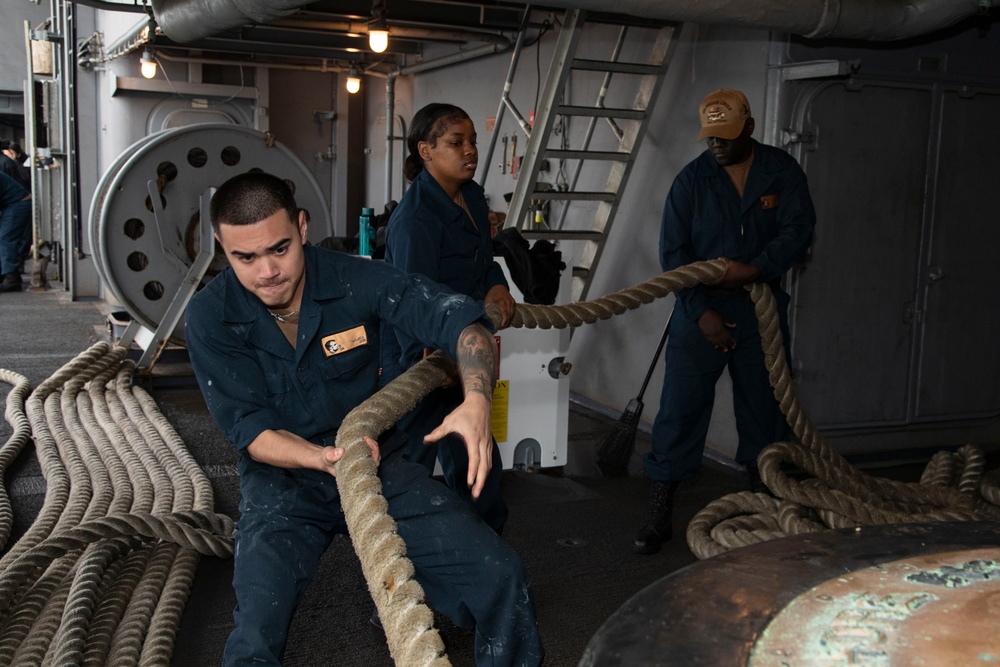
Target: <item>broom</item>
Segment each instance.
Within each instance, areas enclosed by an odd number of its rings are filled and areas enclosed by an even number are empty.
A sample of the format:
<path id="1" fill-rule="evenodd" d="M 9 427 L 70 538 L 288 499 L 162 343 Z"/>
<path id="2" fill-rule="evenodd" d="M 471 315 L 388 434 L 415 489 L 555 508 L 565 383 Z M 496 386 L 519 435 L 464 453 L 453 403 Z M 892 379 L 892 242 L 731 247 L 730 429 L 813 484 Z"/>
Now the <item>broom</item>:
<path id="1" fill-rule="evenodd" d="M 669 314 L 660 339 L 644 380 L 637 396 L 629 402 L 625 410 L 620 417 L 615 427 L 603 442 L 598 451 L 598 464 L 604 472 L 611 474 L 625 472 L 633 451 L 637 427 L 644 406 L 642 398 L 667 338 L 669 326 L 673 311 Z"/>

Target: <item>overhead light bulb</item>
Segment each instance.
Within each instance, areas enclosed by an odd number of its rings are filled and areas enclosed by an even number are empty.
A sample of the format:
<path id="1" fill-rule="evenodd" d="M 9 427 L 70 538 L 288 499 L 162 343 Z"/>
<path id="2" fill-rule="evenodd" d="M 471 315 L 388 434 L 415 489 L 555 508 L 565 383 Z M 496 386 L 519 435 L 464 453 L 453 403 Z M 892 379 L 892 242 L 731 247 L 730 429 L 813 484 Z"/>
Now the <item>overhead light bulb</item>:
<path id="1" fill-rule="evenodd" d="M 352 65 L 346 78 L 346 88 L 349 93 L 354 94 L 358 93 L 360 89 L 361 83 L 360 75 L 356 67 Z"/>
<path id="2" fill-rule="evenodd" d="M 388 29 L 383 20 L 380 20 L 370 26 L 368 31 L 369 37 L 369 45 L 373 52 L 380 53 L 384 52 L 387 48 L 388 44 Z"/>
<path id="3" fill-rule="evenodd" d="M 155 77 L 157 72 L 157 65 L 152 50 L 147 48 L 144 51 L 141 57 L 141 66 L 140 70 L 143 77 L 147 79 L 151 79 Z"/>
<path id="4" fill-rule="evenodd" d="M 384 0 L 374 0 L 372 8 L 372 18 L 368 25 L 369 45 L 373 52 L 381 53 L 387 50 L 389 29 L 386 20 L 386 9 Z"/>

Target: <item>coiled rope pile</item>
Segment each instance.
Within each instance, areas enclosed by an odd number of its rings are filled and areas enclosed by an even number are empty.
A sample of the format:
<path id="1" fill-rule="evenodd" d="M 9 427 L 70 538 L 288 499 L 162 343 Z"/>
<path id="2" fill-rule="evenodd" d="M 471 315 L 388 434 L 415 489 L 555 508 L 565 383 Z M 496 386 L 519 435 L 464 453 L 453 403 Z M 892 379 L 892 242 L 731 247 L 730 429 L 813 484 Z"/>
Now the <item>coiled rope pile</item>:
<path id="1" fill-rule="evenodd" d="M 8 395 L 5 416 L 14 433 L 0 449 L 2 473 L 32 438 L 47 486 L 44 504 L 29 530 L 0 558 L 0 664 L 28 667 L 43 665 L 169 665 L 179 624 L 201 554 L 232 556 L 232 520 L 213 512 L 212 485 L 146 391 L 132 385 L 135 364 L 125 359 L 126 349 L 99 342 L 71 361 L 29 394 L 28 380 L 18 374 L 2 370 L 2 380 L 14 386 Z M 0 547 L 6 546 L 13 525 L 9 499 L 4 491 L 0 505 Z"/>
<path id="2" fill-rule="evenodd" d="M 919 483 L 904 483 L 869 475 L 852 467 L 818 432 L 804 412 L 793 389 L 783 348 L 774 296 L 767 287 L 757 284 L 751 290 L 771 385 L 798 443 L 780 442 L 767 446 L 757 458 L 761 477 L 774 496 L 762 493 L 740 492 L 717 499 L 700 511 L 687 526 L 687 542 L 695 556 L 706 559 L 727 550 L 789 535 L 869 525 L 947 521 L 1000 520 L 1000 470 L 984 475 L 985 457 L 981 449 L 967 445 L 955 452 L 939 451 L 926 466 Z M 812 477 L 801 480 L 788 474 L 782 464 L 794 466 Z"/>

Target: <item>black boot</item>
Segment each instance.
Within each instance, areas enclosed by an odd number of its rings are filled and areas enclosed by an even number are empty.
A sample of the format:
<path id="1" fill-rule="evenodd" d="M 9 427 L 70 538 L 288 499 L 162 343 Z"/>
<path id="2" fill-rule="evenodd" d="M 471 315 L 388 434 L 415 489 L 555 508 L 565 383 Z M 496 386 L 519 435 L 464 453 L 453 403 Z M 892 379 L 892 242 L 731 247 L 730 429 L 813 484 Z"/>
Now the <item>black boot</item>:
<path id="1" fill-rule="evenodd" d="M 673 499 L 679 482 L 661 482 L 653 481 L 650 489 L 649 514 L 646 520 L 633 537 L 632 552 L 638 554 L 654 554 L 660 551 L 662 543 L 670 540 L 672 536 L 672 521 Z"/>
<path id="2" fill-rule="evenodd" d="M 21 291 L 23 287 L 20 272 L 14 271 L 3 276 L 2 282 L 0 282 L 0 292 L 10 292 Z"/>

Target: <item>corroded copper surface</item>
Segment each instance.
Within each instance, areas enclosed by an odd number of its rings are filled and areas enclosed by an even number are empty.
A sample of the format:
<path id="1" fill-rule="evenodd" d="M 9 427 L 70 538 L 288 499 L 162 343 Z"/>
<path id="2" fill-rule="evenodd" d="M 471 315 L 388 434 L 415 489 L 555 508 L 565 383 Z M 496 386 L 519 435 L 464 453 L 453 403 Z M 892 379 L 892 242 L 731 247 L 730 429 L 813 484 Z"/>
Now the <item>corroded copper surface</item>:
<path id="1" fill-rule="evenodd" d="M 748 667 L 785 667 L 792 664 L 825 667 L 861 665 L 897 665 L 909 667 L 963 667 L 975 665 L 1000 665 L 1000 549 L 994 548 L 913 557 L 858 570 L 822 583 L 789 603 L 767 626 L 752 649 Z"/>
<path id="2" fill-rule="evenodd" d="M 1000 635 L 1000 600 L 994 574 L 986 579 L 987 564 L 978 575 L 971 561 L 1000 562 L 1000 522 L 963 522 L 863 527 L 788 537 L 730 551 L 674 572 L 637 593 L 603 624 L 587 645 L 579 667 L 748 667 L 753 654 L 760 656 L 766 641 L 780 640 L 772 650 L 798 650 L 799 645 L 790 646 L 768 627 L 800 598 L 824 585 L 852 581 L 863 571 L 899 573 L 904 564 L 929 578 L 918 587 L 947 603 L 920 598 L 892 598 L 893 592 L 875 588 L 872 608 L 864 610 L 863 585 L 853 590 L 852 608 L 840 621 L 868 610 L 871 621 L 881 613 L 893 618 L 903 606 L 909 615 L 902 623 L 906 636 L 933 638 L 897 646 L 900 658 L 877 655 L 864 662 L 861 650 L 840 662 L 820 662 L 812 655 L 767 664 L 795 667 L 869 666 L 876 667 L 908 667 L 922 663 L 936 667 L 998 665 L 995 642 Z M 810 622 L 809 640 L 822 639 L 844 607 L 814 622 L 796 609 L 789 611 L 789 626 Z M 931 651 L 947 651 L 951 642 L 970 642 L 987 651 L 953 660 Z M 851 633 L 858 632 L 856 639 L 873 638 L 872 625 L 855 629 L 845 626 L 833 635 L 849 645 Z M 968 580 L 972 585 L 957 587 L 931 585 L 935 571 L 947 583 Z M 850 595 L 850 587 L 821 593 L 833 597 Z M 948 615 L 960 613 L 961 620 L 953 623 Z M 938 609 L 925 617 L 920 609 Z M 947 564 L 960 571 L 956 574 L 944 569 Z"/>

